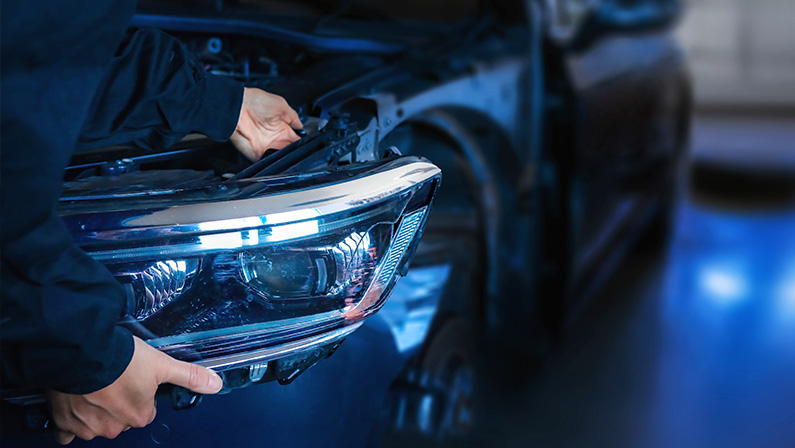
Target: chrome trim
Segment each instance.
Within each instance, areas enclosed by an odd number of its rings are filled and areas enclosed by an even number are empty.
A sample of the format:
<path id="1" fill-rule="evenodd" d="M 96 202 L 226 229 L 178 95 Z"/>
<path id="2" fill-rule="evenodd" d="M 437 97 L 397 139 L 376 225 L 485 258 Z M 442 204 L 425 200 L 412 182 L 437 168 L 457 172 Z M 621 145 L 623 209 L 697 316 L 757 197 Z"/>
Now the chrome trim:
<path id="1" fill-rule="evenodd" d="M 313 314 L 310 319 L 303 317 L 296 317 L 274 321 L 269 321 L 190 333 L 147 339 L 148 344 L 156 348 L 166 350 L 184 347 L 189 347 L 195 342 L 205 343 L 214 339 L 232 336 L 253 336 L 270 332 L 283 332 L 311 328 L 317 324 L 344 317 L 343 312 L 339 311 L 331 311 L 319 314 Z"/>
<path id="2" fill-rule="evenodd" d="M 146 232 L 145 237 L 169 236 L 245 229 L 265 225 L 276 225 L 312 219 L 320 216 L 353 210 L 376 202 L 440 175 L 440 169 L 431 163 L 424 161 L 413 161 L 380 172 L 366 173 L 359 177 L 329 185 L 325 184 L 316 187 L 247 199 L 180 205 L 154 211 L 146 210 L 141 216 L 129 217 L 120 222 L 117 229 L 94 232 L 86 228 L 83 236 L 87 242 L 118 241 L 137 237 L 142 230 Z"/>
<path id="3" fill-rule="evenodd" d="M 302 352 L 311 350 L 317 347 L 341 340 L 361 326 L 363 322 L 359 322 L 345 327 L 308 338 L 274 347 L 235 355 L 220 357 L 194 362 L 196 364 L 209 368 L 220 371 L 246 366 L 255 363 L 272 360 L 285 357 Z"/>
<path id="4" fill-rule="evenodd" d="M 260 196 L 231 200 L 223 198 L 197 203 L 180 203 L 177 192 L 171 202 L 179 204 L 169 206 L 169 201 L 159 202 L 143 209 L 139 200 L 118 201 L 111 210 L 90 211 L 92 207 L 83 207 L 84 212 L 64 215 L 72 228 L 74 241 L 94 258 L 105 262 L 126 261 L 159 257 L 186 257 L 215 252 L 260 246 L 317 235 L 350 225 L 378 212 L 374 207 L 386 204 L 385 200 L 402 194 L 419 185 L 441 176 L 440 168 L 414 156 L 391 161 L 376 169 L 339 180 L 341 176 L 337 173 L 337 181 L 317 184 L 294 190 L 269 191 L 271 183 L 276 182 L 275 190 L 286 182 L 304 179 L 301 174 L 290 178 L 263 178 L 242 182 L 240 187 L 253 186 Z"/>
<path id="5" fill-rule="evenodd" d="M 278 346 L 237 355 L 215 358 L 209 360 L 197 361 L 193 363 L 218 371 L 223 371 L 254 364 L 258 364 L 311 350 L 316 347 L 339 341 L 346 337 L 361 326 L 364 322 L 360 322 L 336 330 L 298 341 Z M 4 392 L 3 400 L 16 405 L 32 405 L 46 402 L 45 396 L 39 393 L 21 390 Z"/>
<path id="6" fill-rule="evenodd" d="M 374 173 L 347 181 L 299 191 L 288 192 L 270 196 L 217 203 L 213 203 L 211 208 L 206 204 L 194 204 L 174 207 L 145 216 L 126 220 L 125 227 L 139 227 L 164 226 L 168 229 L 176 232 L 242 229 L 262 225 L 273 225 L 305 220 L 361 207 L 410 188 L 431 178 L 440 173 L 440 169 L 429 162 L 415 162 L 407 165 L 396 167 L 387 171 Z M 186 229 L 190 224 L 194 224 L 193 229 Z M 172 223 L 182 223 L 175 228 Z"/>
<path id="7" fill-rule="evenodd" d="M 167 245 L 141 246 L 100 251 L 86 250 L 95 260 L 108 262 L 113 261 L 127 261 L 138 258 L 177 257 L 187 258 L 214 252 L 221 252 L 240 249 L 249 249 L 286 241 L 322 234 L 349 227 L 365 219 L 369 219 L 383 211 L 376 210 L 357 213 L 349 217 L 334 220 L 330 222 L 323 222 L 319 219 L 301 221 L 274 226 L 240 230 L 218 233 L 199 234 L 191 237 L 192 241 L 184 243 L 171 243 Z"/>

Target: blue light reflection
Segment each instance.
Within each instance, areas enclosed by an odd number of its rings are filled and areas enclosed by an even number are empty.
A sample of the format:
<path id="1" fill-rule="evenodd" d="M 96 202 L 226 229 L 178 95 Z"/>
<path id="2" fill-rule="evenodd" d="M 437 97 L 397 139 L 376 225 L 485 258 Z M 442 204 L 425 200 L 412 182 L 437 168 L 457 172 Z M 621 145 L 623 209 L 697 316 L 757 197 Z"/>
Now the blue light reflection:
<path id="1" fill-rule="evenodd" d="M 680 206 L 674 238 L 670 249 L 664 287 L 660 302 L 663 312 L 657 328 L 645 339 L 651 352 L 650 371 L 643 374 L 652 380 L 646 389 L 650 392 L 647 421 L 656 446 L 787 446 L 782 437 L 795 434 L 774 422 L 792 420 L 795 394 L 795 289 L 795 214 L 791 209 L 749 213 L 704 206 L 687 201 Z M 777 427 L 775 431 L 765 432 L 766 427 Z"/>
<path id="2" fill-rule="evenodd" d="M 399 352 L 406 353 L 417 349 L 425 339 L 436 311 L 451 269 L 450 265 L 440 265 L 436 266 L 412 268 L 405 277 L 398 282 L 389 299 L 379 313 L 388 324 Z"/>
<path id="3" fill-rule="evenodd" d="M 701 293 L 707 298 L 714 300 L 716 302 L 726 304 L 734 303 L 747 297 L 749 293 L 749 288 L 747 276 L 741 267 L 734 265 L 713 265 L 707 264 L 701 267 L 699 274 L 699 285 Z"/>

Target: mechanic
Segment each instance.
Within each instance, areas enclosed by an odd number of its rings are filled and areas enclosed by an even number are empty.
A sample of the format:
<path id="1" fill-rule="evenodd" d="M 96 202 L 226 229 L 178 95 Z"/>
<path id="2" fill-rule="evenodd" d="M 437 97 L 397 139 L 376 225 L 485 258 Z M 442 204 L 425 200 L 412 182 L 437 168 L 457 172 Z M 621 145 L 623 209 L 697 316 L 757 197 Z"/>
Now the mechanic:
<path id="1" fill-rule="evenodd" d="M 142 29 L 130 34 L 125 28 L 135 9 L 135 1 L 3 1 L 2 6 L 2 32 L 0 174 L 1 250 L 0 309 L 1 387 L 25 387 L 46 389 L 59 443 L 66 444 L 76 437 L 87 440 L 98 436 L 113 438 L 126 429 L 148 425 L 155 418 L 155 393 L 159 383 L 173 383 L 200 393 L 215 393 L 223 386 L 220 377 L 208 369 L 175 360 L 144 343 L 116 324 L 122 316 L 126 293 L 105 268 L 74 245 L 56 210 L 64 170 L 73 152 L 128 142 L 149 148 L 166 147 L 194 131 L 220 141 L 229 139 L 248 159 L 257 160 L 268 148 L 281 148 L 299 138 L 294 131 L 302 127 L 297 114 L 282 98 L 206 72 L 179 41 L 157 30 Z"/>

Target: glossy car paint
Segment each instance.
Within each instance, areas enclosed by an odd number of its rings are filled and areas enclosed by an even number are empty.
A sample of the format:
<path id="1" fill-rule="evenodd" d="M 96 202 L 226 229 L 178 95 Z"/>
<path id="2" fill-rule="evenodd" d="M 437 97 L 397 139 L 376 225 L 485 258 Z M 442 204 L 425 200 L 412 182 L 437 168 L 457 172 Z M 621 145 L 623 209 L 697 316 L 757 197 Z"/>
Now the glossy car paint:
<path id="1" fill-rule="evenodd" d="M 683 55 L 671 36 L 663 32 L 639 36 L 613 36 L 602 39 L 586 51 L 569 54 L 564 60 L 571 77 L 572 107 L 578 111 L 570 128 L 573 132 L 572 153 L 561 162 L 568 166 L 568 224 L 570 228 L 571 272 L 575 287 L 568 299 L 576 301 L 578 283 L 581 288 L 594 273 L 625 239 L 621 235 L 625 230 L 642 229 L 672 177 L 685 144 L 690 96 Z"/>

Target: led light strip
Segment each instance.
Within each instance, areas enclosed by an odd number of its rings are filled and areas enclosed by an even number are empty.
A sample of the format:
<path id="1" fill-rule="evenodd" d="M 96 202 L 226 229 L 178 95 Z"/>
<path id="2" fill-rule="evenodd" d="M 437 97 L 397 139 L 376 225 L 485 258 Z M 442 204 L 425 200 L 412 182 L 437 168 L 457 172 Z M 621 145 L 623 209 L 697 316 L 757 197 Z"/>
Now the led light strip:
<path id="1" fill-rule="evenodd" d="M 387 284 L 393 275 L 408 246 L 412 241 L 417 230 L 420 225 L 428 207 L 424 207 L 406 216 L 403 219 L 390 246 L 380 271 L 373 284 Z"/>

